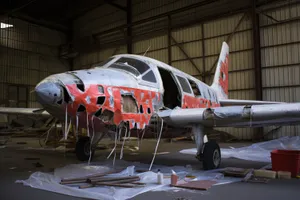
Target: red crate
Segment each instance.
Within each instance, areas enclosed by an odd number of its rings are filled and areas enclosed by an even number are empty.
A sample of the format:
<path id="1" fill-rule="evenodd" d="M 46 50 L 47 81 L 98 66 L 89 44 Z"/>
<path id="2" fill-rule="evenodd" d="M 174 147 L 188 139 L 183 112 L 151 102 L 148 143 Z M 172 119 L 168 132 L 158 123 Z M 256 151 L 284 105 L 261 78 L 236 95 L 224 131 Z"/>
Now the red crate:
<path id="1" fill-rule="evenodd" d="M 296 150 L 274 150 L 271 152 L 272 170 L 275 171 L 286 171 L 291 172 L 292 177 L 293 177 L 297 176 L 300 172 L 300 151 Z"/>

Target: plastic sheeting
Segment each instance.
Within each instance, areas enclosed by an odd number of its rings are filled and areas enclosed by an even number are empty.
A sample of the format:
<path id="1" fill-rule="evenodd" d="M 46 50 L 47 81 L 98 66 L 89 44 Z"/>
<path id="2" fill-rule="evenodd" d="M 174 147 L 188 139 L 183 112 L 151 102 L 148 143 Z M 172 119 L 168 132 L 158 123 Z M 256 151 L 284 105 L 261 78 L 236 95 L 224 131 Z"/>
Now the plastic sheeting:
<path id="1" fill-rule="evenodd" d="M 284 137 L 277 139 L 269 141 L 257 143 L 251 145 L 246 147 L 237 148 L 233 148 L 229 149 L 221 148 L 221 154 L 222 158 L 234 158 L 252 161 L 267 162 L 271 162 L 271 156 L 270 152 L 273 150 L 277 149 L 296 150 L 300 150 L 300 136 L 297 136 L 293 137 Z M 181 150 L 180 153 L 187 154 L 195 155 L 197 151 L 194 147 L 193 149 L 189 149 Z"/>
<path id="2" fill-rule="evenodd" d="M 164 175 L 170 175 L 172 169 L 176 172 L 180 179 L 183 179 L 187 173 L 197 177 L 198 180 L 214 180 L 218 182 L 217 184 L 226 184 L 242 180 L 237 178 L 224 177 L 218 170 L 206 171 L 196 171 L 189 167 L 174 166 L 172 167 L 153 165 L 152 171 L 148 171 L 143 173 L 134 173 L 134 175 L 140 176 L 141 182 L 146 183 L 144 187 L 132 188 L 108 187 L 108 186 L 83 189 L 78 189 L 78 184 L 68 185 L 63 185 L 59 184 L 61 178 L 72 178 L 95 174 L 107 171 L 112 167 L 111 162 L 107 162 L 105 163 L 94 163 L 90 165 L 84 164 L 72 164 L 61 168 L 55 169 L 54 173 L 49 173 L 35 172 L 26 180 L 18 180 L 17 183 L 22 183 L 27 186 L 44 190 L 50 191 L 67 195 L 85 198 L 108 200 L 115 200 L 113 199 L 121 200 L 128 199 L 148 191 L 187 190 L 185 189 L 170 187 L 170 178 L 164 178 L 164 181 L 162 185 L 157 184 L 157 175 L 154 171 L 160 170 Z M 132 168 L 148 170 L 149 165 L 138 163 L 132 163 L 120 160 L 115 162 L 118 167 L 128 167 L 120 173 L 109 175 L 112 176 L 128 176 Z"/>

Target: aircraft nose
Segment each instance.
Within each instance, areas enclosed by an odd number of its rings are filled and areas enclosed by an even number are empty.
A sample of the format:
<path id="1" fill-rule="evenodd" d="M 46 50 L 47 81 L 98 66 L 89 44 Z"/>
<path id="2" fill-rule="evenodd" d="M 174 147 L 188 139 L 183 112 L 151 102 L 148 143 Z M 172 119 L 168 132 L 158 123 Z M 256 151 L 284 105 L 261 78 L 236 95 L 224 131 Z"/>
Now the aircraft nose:
<path id="1" fill-rule="evenodd" d="M 37 101 L 43 105 L 44 104 L 53 104 L 59 102 L 61 99 L 62 101 L 62 89 L 57 83 L 48 81 L 40 83 L 36 86 L 35 90 L 37 98 Z"/>

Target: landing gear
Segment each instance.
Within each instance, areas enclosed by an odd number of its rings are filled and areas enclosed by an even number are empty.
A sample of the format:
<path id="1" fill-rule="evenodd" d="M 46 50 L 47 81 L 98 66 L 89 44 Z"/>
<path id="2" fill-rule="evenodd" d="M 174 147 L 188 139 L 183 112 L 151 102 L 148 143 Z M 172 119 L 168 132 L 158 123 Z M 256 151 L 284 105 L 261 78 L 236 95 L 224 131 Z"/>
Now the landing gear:
<path id="1" fill-rule="evenodd" d="M 91 161 L 93 157 L 95 152 L 95 148 L 93 148 L 91 149 L 90 138 L 91 137 L 80 137 L 77 142 L 76 144 L 75 151 L 77 158 L 81 161 L 85 161 L 89 160 L 90 156 L 91 156 Z M 90 149 L 91 151 L 90 153 Z M 91 155 L 89 154 L 91 153 Z"/>
<path id="2" fill-rule="evenodd" d="M 221 161 L 221 154 L 219 146 L 215 141 L 208 141 L 208 142 L 204 144 L 204 148 L 202 156 L 203 156 L 203 168 L 206 170 L 215 169 L 219 168 Z"/>
<path id="3" fill-rule="evenodd" d="M 204 142 L 204 127 L 199 125 L 193 125 L 192 130 L 197 148 L 197 152 L 196 157 L 197 159 L 203 162 L 203 167 L 205 170 L 209 170 L 219 168 L 221 161 L 221 154 L 219 146 L 215 141 L 209 141 L 205 143 Z"/>

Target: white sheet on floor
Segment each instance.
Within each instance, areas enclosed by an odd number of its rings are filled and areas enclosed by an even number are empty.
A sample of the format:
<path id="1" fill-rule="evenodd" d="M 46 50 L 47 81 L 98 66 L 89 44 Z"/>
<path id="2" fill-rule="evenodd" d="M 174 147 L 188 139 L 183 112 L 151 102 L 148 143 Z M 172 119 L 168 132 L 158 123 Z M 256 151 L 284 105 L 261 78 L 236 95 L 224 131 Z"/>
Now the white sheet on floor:
<path id="1" fill-rule="evenodd" d="M 284 137 L 277 139 L 269 141 L 257 143 L 251 145 L 246 147 L 236 148 L 231 148 L 229 149 L 225 148 L 221 148 L 221 154 L 222 158 L 234 158 L 252 161 L 267 162 L 271 162 L 271 151 L 277 149 L 279 149 L 300 150 L 300 136 L 297 136 L 293 137 Z M 180 153 L 187 154 L 195 155 L 196 153 L 196 148 L 192 148 L 194 149 L 185 149 L 180 151 Z"/>
<path id="2" fill-rule="evenodd" d="M 92 175 L 92 174 L 104 172 L 112 168 L 111 163 L 93 163 L 89 166 L 86 164 L 76 164 L 68 165 L 64 167 L 56 169 L 52 174 L 48 173 L 38 172 L 33 173 L 27 180 L 18 180 L 17 183 L 22 183 L 27 186 L 44 190 L 50 191 L 67 195 L 85 198 L 108 200 L 121 200 L 128 199 L 145 192 L 150 191 L 182 190 L 179 188 L 170 187 L 170 178 L 164 178 L 164 185 L 157 185 L 157 174 L 155 173 L 159 168 L 163 174 L 171 174 L 171 169 L 173 170 L 182 178 L 189 173 L 197 177 L 198 180 L 210 180 L 215 179 L 218 183 L 216 184 L 226 184 L 242 180 L 238 178 L 223 177 L 219 170 L 205 171 L 196 171 L 189 168 L 178 166 L 171 167 L 154 165 L 151 172 L 137 173 L 133 174 L 140 176 L 142 182 L 147 185 L 139 188 L 128 188 L 110 187 L 106 186 L 83 189 L 79 189 L 77 185 L 70 186 L 60 184 L 61 178 L 74 178 L 80 176 Z M 115 162 L 118 167 L 124 166 L 128 168 L 119 173 L 110 176 L 115 176 L 128 175 L 129 169 L 131 167 L 142 169 L 148 169 L 149 165 L 138 163 L 132 163 L 120 160 Z"/>

